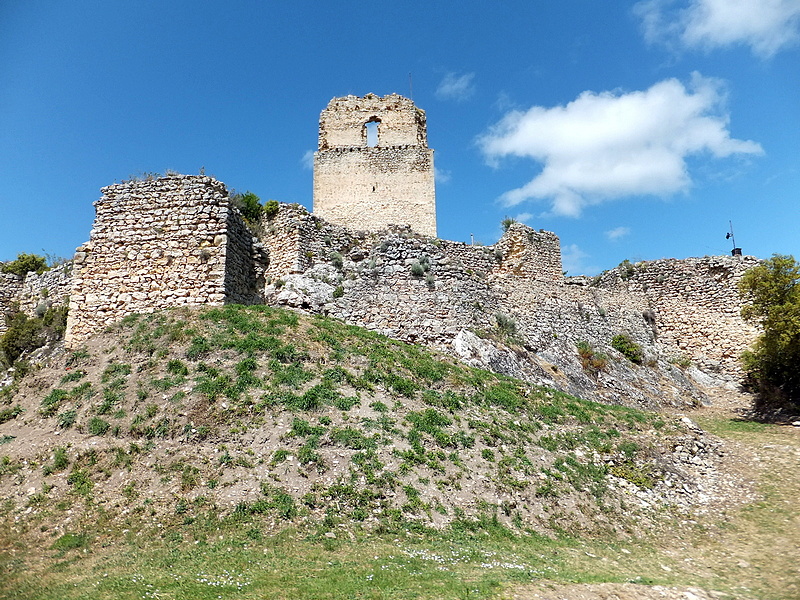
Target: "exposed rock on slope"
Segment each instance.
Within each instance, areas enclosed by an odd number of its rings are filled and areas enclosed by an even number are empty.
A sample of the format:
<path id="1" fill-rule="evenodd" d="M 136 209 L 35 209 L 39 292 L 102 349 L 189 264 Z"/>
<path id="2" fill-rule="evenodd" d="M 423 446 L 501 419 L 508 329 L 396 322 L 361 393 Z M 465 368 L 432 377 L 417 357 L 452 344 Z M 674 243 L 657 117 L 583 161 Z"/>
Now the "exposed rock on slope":
<path id="1" fill-rule="evenodd" d="M 609 530 L 622 534 L 652 522 L 664 510 L 687 510 L 714 499 L 716 445 L 692 424 L 618 406 L 597 404 L 463 365 L 450 359 L 324 317 L 311 318 L 264 306 L 182 309 L 131 318 L 74 351 L 51 359 L 49 366 L 25 379 L 19 389 L 4 389 L 0 436 L 0 487 L 10 513 L 23 529 L 37 523 L 60 532 L 78 529 L 83 519 L 140 520 L 190 519 L 210 511 L 218 515 L 263 515 L 268 521 L 306 520 L 324 529 L 351 522 L 385 528 L 462 523 L 472 527 L 495 523 L 539 531 Z M 461 351 L 485 355 L 500 370 L 515 369 L 511 355 L 494 356 L 480 339 L 463 334 Z"/>

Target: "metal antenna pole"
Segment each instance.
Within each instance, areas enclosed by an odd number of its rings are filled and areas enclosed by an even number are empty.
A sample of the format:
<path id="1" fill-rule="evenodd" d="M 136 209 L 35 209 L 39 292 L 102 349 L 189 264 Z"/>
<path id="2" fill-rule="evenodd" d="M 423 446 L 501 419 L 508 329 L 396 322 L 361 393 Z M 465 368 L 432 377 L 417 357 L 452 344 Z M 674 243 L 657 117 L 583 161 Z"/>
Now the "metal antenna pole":
<path id="1" fill-rule="evenodd" d="M 733 244 L 733 248 L 736 248 L 736 245 L 734 235 L 734 231 L 732 225 L 732 221 L 729 220 L 730 230 L 730 236 Z"/>

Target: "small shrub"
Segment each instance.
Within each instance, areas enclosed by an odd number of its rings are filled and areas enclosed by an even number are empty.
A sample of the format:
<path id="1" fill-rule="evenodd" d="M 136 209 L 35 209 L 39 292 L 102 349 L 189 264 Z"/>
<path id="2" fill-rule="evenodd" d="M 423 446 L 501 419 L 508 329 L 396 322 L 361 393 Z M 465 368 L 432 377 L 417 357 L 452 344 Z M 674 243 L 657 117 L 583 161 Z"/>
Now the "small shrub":
<path id="1" fill-rule="evenodd" d="M 46 340 L 42 319 L 38 318 L 30 318 L 23 313 L 15 313 L 8 321 L 8 329 L 0 338 L 0 362 L 4 362 L 7 366 L 11 366 L 25 353 L 40 347 L 45 344 Z"/>
<path id="2" fill-rule="evenodd" d="M 625 259 L 618 265 L 618 269 L 620 274 L 621 279 L 626 280 L 633 276 L 635 274 L 636 270 L 633 264 L 627 259 Z"/>
<path id="3" fill-rule="evenodd" d="M 86 372 L 82 370 L 75 370 L 63 376 L 60 381 L 61 384 L 78 381 L 86 375 Z"/>
<path id="4" fill-rule="evenodd" d="M 13 407 L 0 410 L 0 424 L 4 423 L 13 419 L 22 414 L 23 410 L 19 405 Z"/>
<path id="5" fill-rule="evenodd" d="M 1 273 L 12 273 L 23 277 L 29 272 L 35 272 L 40 274 L 49 269 L 46 258 L 35 254 L 20 253 L 15 260 L 4 264 L 0 268 Z"/>
<path id="6" fill-rule="evenodd" d="M 682 368 L 686 368 L 691 367 L 692 363 L 691 359 L 683 355 L 679 355 L 668 358 L 668 362 Z"/>
<path id="7" fill-rule="evenodd" d="M 106 383 L 112 379 L 129 375 L 131 372 L 131 365 L 122 363 L 110 363 L 101 376 L 101 382 Z"/>
<path id="8" fill-rule="evenodd" d="M 189 374 L 189 371 L 187 367 L 181 360 L 177 359 L 173 359 L 168 362 L 166 368 L 168 373 L 175 375 L 181 376 L 185 376 Z"/>
<path id="9" fill-rule="evenodd" d="M 187 358 L 191 360 L 195 360 L 211 352 L 212 348 L 207 339 L 202 336 L 195 336 L 192 340 L 190 345 L 186 353 Z"/>
<path id="10" fill-rule="evenodd" d="M 66 429 L 74 425 L 77 419 L 77 410 L 69 410 L 59 414 L 57 418 L 59 427 Z"/>
<path id="11" fill-rule="evenodd" d="M 517 324 L 515 320 L 509 316 L 502 313 L 496 313 L 495 317 L 498 329 L 501 334 L 509 338 L 513 338 L 517 333 Z"/>
<path id="12" fill-rule="evenodd" d="M 605 370 L 607 366 L 607 357 L 602 353 L 596 351 L 588 341 L 577 341 L 576 345 L 581 365 L 584 370 L 591 375 L 595 375 L 601 371 Z"/>
<path id="13" fill-rule="evenodd" d="M 334 289 L 333 294 L 333 298 L 339 298 L 343 296 L 344 294 L 344 289 L 342 285 L 339 285 Z"/>
<path id="14" fill-rule="evenodd" d="M 501 225 L 504 232 L 508 231 L 510 227 L 514 224 L 518 222 L 515 218 L 506 217 L 501 221 Z"/>
<path id="15" fill-rule="evenodd" d="M 338 270 L 343 269 L 343 259 L 342 255 L 338 252 L 332 252 L 330 255 L 330 260 L 332 265 Z"/>
<path id="16" fill-rule="evenodd" d="M 72 352 L 68 357 L 66 363 L 68 367 L 71 367 L 88 362 L 90 355 L 88 351 L 84 348 L 81 348 Z"/>
<path id="17" fill-rule="evenodd" d="M 42 416 L 49 417 L 54 415 L 57 411 L 60 405 L 69 395 L 67 391 L 58 388 L 52 390 L 41 402 L 42 407 L 40 411 Z"/>
<path id="18" fill-rule="evenodd" d="M 87 473 L 84 469 L 74 469 L 67 478 L 68 483 L 73 486 L 73 490 L 78 494 L 88 496 L 91 492 L 94 484 Z"/>
<path id="19" fill-rule="evenodd" d="M 411 265 L 411 272 L 412 276 L 419 278 L 425 274 L 425 269 L 419 261 L 414 261 Z"/>
<path id="20" fill-rule="evenodd" d="M 641 347 L 628 336 L 624 334 L 620 334 L 613 337 L 611 341 L 611 346 L 622 354 L 632 362 L 636 364 L 641 364 L 643 359 L 643 353 Z"/>
<path id="21" fill-rule="evenodd" d="M 260 202 L 260 198 L 254 193 L 248 191 L 242 194 L 235 194 L 231 196 L 231 201 L 240 211 L 245 220 L 251 225 L 256 225 L 259 221 L 264 209 Z"/>
<path id="22" fill-rule="evenodd" d="M 275 199 L 270 199 L 264 204 L 263 209 L 263 213 L 267 219 L 272 219 L 278 214 L 280 207 L 279 203 Z"/>
<path id="23" fill-rule="evenodd" d="M 57 447 L 54 452 L 53 457 L 53 467 L 54 471 L 60 471 L 66 469 L 69 464 L 69 461 L 67 453 L 66 448 L 62 447 Z"/>
<path id="24" fill-rule="evenodd" d="M 285 449 L 279 449 L 274 452 L 270 462 L 273 466 L 281 463 L 287 460 L 290 455 L 289 451 Z"/>

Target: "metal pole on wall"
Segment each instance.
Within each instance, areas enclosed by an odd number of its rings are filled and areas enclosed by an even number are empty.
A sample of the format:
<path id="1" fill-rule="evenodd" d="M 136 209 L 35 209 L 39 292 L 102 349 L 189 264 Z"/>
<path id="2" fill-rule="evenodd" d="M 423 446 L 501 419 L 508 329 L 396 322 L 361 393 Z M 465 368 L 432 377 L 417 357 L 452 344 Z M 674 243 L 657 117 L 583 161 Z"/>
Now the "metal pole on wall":
<path id="1" fill-rule="evenodd" d="M 732 221 L 729 220 L 730 231 L 726 235 L 726 239 L 731 239 L 733 246 L 733 248 L 731 252 L 732 256 L 741 256 L 742 254 L 741 248 L 736 247 L 733 227 L 732 225 Z"/>

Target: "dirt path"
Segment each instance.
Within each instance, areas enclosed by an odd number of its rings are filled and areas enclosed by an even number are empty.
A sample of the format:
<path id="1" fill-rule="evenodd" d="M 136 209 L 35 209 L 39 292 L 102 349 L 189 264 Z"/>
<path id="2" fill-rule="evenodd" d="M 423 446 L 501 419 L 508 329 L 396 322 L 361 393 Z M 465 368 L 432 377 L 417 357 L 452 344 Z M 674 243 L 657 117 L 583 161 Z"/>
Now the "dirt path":
<path id="1" fill-rule="evenodd" d="M 730 391 L 721 391 L 714 396 L 714 404 L 686 415 L 723 439 L 725 452 L 721 468 L 731 476 L 753 484 L 731 494 L 729 507 L 714 507 L 688 528 L 676 526 L 673 531 L 658 536 L 656 554 L 649 559 L 639 559 L 630 571 L 662 582 L 666 576 L 672 585 L 651 586 L 632 583 L 615 583 L 563 585 L 541 582 L 508 590 L 504 598 L 512 600 L 788 600 L 800 598 L 800 511 L 797 506 L 800 495 L 800 428 L 789 425 L 762 425 L 740 421 L 751 400 L 748 396 Z"/>

